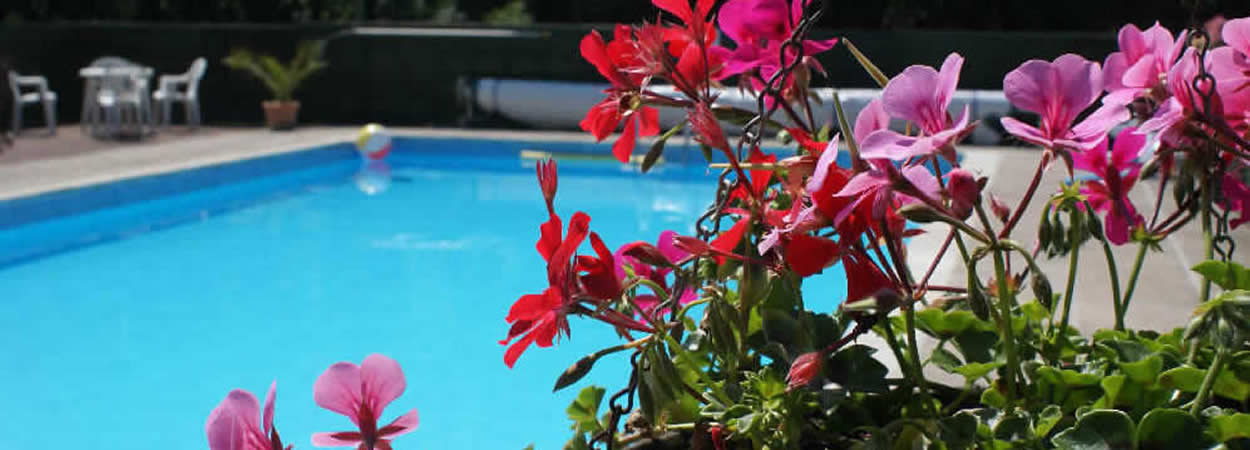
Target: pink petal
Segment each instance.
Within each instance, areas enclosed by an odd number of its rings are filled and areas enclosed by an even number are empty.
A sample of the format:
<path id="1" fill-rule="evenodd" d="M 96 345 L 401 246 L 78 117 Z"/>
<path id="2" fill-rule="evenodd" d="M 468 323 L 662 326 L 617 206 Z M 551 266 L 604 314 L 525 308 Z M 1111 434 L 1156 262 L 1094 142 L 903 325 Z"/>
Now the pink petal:
<path id="1" fill-rule="evenodd" d="M 1130 61 L 1135 61 L 1145 54 L 1147 48 L 1144 34 L 1138 27 L 1133 24 L 1127 24 L 1121 28 L 1118 34 L 1118 42 L 1120 51 L 1123 52 Z"/>
<path id="2" fill-rule="evenodd" d="M 1125 88 L 1122 80 L 1124 73 L 1128 67 L 1128 62 L 1123 52 L 1116 52 L 1111 54 L 1105 59 L 1103 67 L 1104 83 L 1104 90 L 1108 92 L 1116 91 Z"/>
<path id="3" fill-rule="evenodd" d="M 941 189 L 941 185 L 933 173 L 927 168 L 921 165 L 916 165 L 902 169 L 902 176 L 907 179 L 923 193 L 931 198 L 937 198 L 938 194 Z"/>
<path id="4" fill-rule="evenodd" d="M 274 410 L 276 394 L 276 379 L 271 384 L 267 394 L 263 410 L 262 423 L 263 429 L 266 436 L 270 435 L 272 428 L 274 414 Z"/>
<path id="5" fill-rule="evenodd" d="M 821 153 L 814 170 L 813 174 L 809 179 L 806 187 L 809 192 L 815 192 L 820 190 L 824 184 L 826 178 L 834 165 L 836 165 L 838 142 L 841 135 L 834 135 L 825 150 Z"/>
<path id="6" fill-rule="evenodd" d="M 1127 68 L 1124 72 L 1121 79 L 1125 86 L 1138 87 L 1147 87 L 1152 86 L 1160 81 L 1159 76 L 1158 63 L 1154 55 L 1146 55 Z"/>
<path id="7" fill-rule="evenodd" d="M 1010 103 L 1020 109 L 1040 114 L 1045 113 L 1052 94 L 1049 81 L 1052 77 L 1051 66 L 1048 62 L 1040 60 L 1029 60 L 1007 74 L 1003 82 L 1003 91 Z"/>
<path id="8" fill-rule="evenodd" d="M 841 190 L 833 195 L 835 197 L 862 197 L 861 194 L 869 190 L 888 185 L 889 182 L 885 173 L 877 170 L 872 170 L 859 173 L 852 177 Z"/>
<path id="9" fill-rule="evenodd" d="M 957 53 L 951 53 L 944 61 L 939 71 L 937 82 L 937 89 L 934 95 L 934 105 L 936 110 L 940 112 L 945 112 L 948 107 L 957 86 L 964 58 Z"/>
<path id="10" fill-rule="evenodd" d="M 1173 34 L 1157 21 L 1143 33 L 1144 41 L 1148 50 L 1156 56 L 1166 58 L 1169 50 L 1174 43 Z"/>
<path id="11" fill-rule="evenodd" d="M 1146 143 L 1147 139 L 1146 135 L 1137 132 L 1136 128 L 1130 127 L 1122 130 L 1117 136 L 1113 148 L 1111 156 L 1111 166 L 1118 169 L 1124 168 L 1135 160 L 1141 152 Z"/>
<path id="12" fill-rule="evenodd" d="M 1142 123 L 1138 128 L 1139 132 L 1145 132 L 1150 133 L 1162 131 L 1180 122 L 1184 119 L 1184 114 L 1183 107 L 1175 97 L 1171 97 L 1162 103 L 1156 111 L 1154 116 L 1150 119 Z"/>
<path id="13" fill-rule="evenodd" d="M 380 417 L 385 407 L 404 392 L 406 385 L 405 377 L 398 363 L 393 359 L 381 354 L 371 354 L 365 358 L 360 367 L 361 389 L 365 403 L 372 408 L 375 418 Z"/>
<path id="14" fill-rule="evenodd" d="M 1005 117 L 1000 120 L 1001 124 L 1007 132 L 1020 139 L 1027 142 L 1044 147 L 1049 147 L 1053 146 L 1053 142 L 1043 135 L 1040 130 L 1010 117 Z"/>
<path id="15" fill-rule="evenodd" d="M 313 445 L 319 447 L 355 447 L 359 445 L 363 442 L 359 433 L 351 432 L 318 432 L 313 434 L 311 440 Z M 349 437 L 355 434 L 354 439 Z"/>
<path id="16" fill-rule="evenodd" d="M 1080 170 L 1089 172 L 1100 175 L 1106 173 L 1107 168 L 1108 138 L 1105 136 L 1092 148 L 1073 153 L 1073 165 L 1075 170 Z"/>
<path id="17" fill-rule="evenodd" d="M 243 450 L 264 449 L 263 443 L 267 442 L 256 422 L 259 416 L 260 404 L 254 395 L 242 389 L 235 389 L 229 393 L 223 401 L 210 414 L 205 426 L 207 438 L 211 450 Z"/>
<path id="18" fill-rule="evenodd" d="M 1221 35 L 1224 41 L 1231 47 L 1245 55 L 1250 55 L 1250 17 L 1228 20 L 1224 25 L 1222 29 Z"/>
<path id="19" fill-rule="evenodd" d="M 1117 245 L 1121 245 L 1129 241 L 1130 223 L 1121 215 L 1114 213 L 1114 207 L 1112 212 L 1108 213 L 1105 219 L 1105 232 L 1106 236 L 1111 243 Z"/>
<path id="20" fill-rule="evenodd" d="M 1102 75 L 1098 64 L 1087 60 L 1081 56 L 1073 54 L 1064 54 L 1053 61 L 1054 73 L 1058 76 L 1061 83 L 1059 87 L 1062 91 L 1060 93 L 1064 116 L 1068 119 L 1056 124 L 1066 125 L 1071 123 L 1079 113 L 1091 104 L 1102 93 Z"/>
<path id="21" fill-rule="evenodd" d="M 662 254 L 672 262 L 676 262 L 684 258 L 690 254 L 677 248 L 674 242 L 674 238 L 678 234 L 672 230 L 665 230 L 660 233 L 657 242 L 657 246 Z"/>
<path id="22" fill-rule="evenodd" d="M 379 429 L 379 434 L 382 439 L 390 439 L 413 431 L 417 428 L 419 423 L 417 410 L 413 409 L 407 413 L 397 418 L 389 424 Z"/>
<path id="23" fill-rule="evenodd" d="M 349 417 L 353 422 L 359 425 L 358 419 L 360 415 L 359 407 L 362 403 L 361 388 L 361 368 L 354 363 L 346 362 L 340 362 L 331 366 L 316 379 L 314 387 L 314 399 L 316 404 L 324 408 Z"/>
<path id="24" fill-rule="evenodd" d="M 887 83 L 882 95 L 883 108 L 890 116 L 919 123 L 925 122 L 926 116 L 925 111 L 931 109 L 935 94 L 938 88 L 939 80 L 939 73 L 931 67 L 919 65 L 914 65 L 907 68 L 901 73 Z"/>
<path id="25" fill-rule="evenodd" d="M 1116 104 L 1105 104 L 1072 128 L 1071 133 L 1071 139 L 1080 143 L 1080 149 L 1092 148 L 1102 136 L 1116 126 L 1130 119 L 1131 115 L 1126 107 Z"/>
<path id="26" fill-rule="evenodd" d="M 869 134 L 860 145 L 860 157 L 864 159 L 889 159 L 900 161 L 908 158 L 913 146 L 918 142 L 917 138 L 903 135 L 888 129 L 882 129 Z"/>
<path id="27" fill-rule="evenodd" d="M 882 103 L 880 99 L 874 99 L 867 104 L 858 114 L 854 126 L 853 136 L 857 142 L 862 144 L 871 133 L 878 130 L 888 129 L 890 118 L 883 108 Z"/>

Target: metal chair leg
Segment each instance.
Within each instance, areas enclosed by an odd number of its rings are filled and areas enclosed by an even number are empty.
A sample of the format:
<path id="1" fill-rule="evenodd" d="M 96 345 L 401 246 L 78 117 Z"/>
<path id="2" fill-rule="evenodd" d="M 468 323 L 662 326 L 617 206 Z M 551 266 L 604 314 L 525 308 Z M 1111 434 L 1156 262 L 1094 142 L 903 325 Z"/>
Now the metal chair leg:
<path id="1" fill-rule="evenodd" d="M 56 113 L 55 100 L 49 100 L 43 102 L 46 123 L 49 131 L 49 135 L 54 136 L 56 133 Z"/>
<path id="2" fill-rule="evenodd" d="M 12 131 L 14 135 L 18 135 L 20 132 L 22 121 L 22 114 L 23 104 L 19 102 L 15 102 L 14 104 L 12 120 Z"/>

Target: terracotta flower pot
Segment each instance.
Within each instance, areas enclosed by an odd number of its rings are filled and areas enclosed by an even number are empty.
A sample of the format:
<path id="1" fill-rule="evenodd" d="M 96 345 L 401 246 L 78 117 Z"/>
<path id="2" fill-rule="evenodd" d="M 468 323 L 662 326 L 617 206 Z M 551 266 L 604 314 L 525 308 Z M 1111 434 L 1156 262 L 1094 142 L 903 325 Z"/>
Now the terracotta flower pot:
<path id="1" fill-rule="evenodd" d="M 270 101 L 264 101 L 262 105 L 265 115 L 266 126 L 274 130 L 286 130 L 294 128 L 296 124 L 298 111 L 301 103 L 297 101 L 284 101 L 272 100 Z"/>

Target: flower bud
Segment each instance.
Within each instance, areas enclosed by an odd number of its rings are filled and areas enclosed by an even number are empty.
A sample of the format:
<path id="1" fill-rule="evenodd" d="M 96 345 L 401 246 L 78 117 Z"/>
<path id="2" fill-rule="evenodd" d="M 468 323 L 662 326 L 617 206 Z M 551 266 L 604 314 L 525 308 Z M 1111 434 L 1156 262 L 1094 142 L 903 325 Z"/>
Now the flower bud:
<path id="1" fill-rule="evenodd" d="M 688 114 L 688 119 L 692 127 L 696 134 L 696 139 L 700 142 L 712 148 L 729 151 L 729 145 L 719 122 L 717 121 L 715 116 L 705 103 L 699 102 L 692 108 L 687 110 Z"/>
<path id="2" fill-rule="evenodd" d="M 677 249 L 693 255 L 703 256 L 707 256 L 713 253 L 710 245 L 706 242 L 695 237 L 683 236 L 674 236 L 674 244 Z"/>
<path id="3" fill-rule="evenodd" d="M 799 356 L 793 362 L 787 376 L 787 382 L 788 390 L 793 390 L 804 386 L 811 382 L 821 371 L 822 368 L 823 356 L 822 352 L 810 352 Z"/>
<path id="4" fill-rule="evenodd" d="M 546 162 L 539 161 L 536 167 L 537 176 L 549 213 L 554 214 L 553 204 L 553 200 L 556 193 L 558 181 L 557 166 L 554 159 L 549 158 Z"/>
<path id="5" fill-rule="evenodd" d="M 1008 221 L 1011 213 L 1011 209 L 999 199 L 990 192 L 989 197 L 992 213 L 1004 224 Z"/>
<path id="6" fill-rule="evenodd" d="M 975 206 L 980 199 L 980 186 L 977 182 L 973 174 L 961 168 L 955 168 L 947 176 L 947 191 L 951 200 L 951 209 L 959 219 L 967 219 L 970 215 Z"/>

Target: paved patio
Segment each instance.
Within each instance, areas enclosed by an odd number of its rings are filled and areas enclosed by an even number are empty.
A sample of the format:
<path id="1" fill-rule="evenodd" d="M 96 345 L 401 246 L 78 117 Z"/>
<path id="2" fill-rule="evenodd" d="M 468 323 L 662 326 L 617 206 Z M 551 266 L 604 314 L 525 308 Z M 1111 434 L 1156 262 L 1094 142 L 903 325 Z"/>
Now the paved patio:
<path id="1" fill-rule="evenodd" d="M 309 127 L 289 132 L 274 132 L 257 128 L 204 128 L 194 133 L 177 128 L 141 142 L 106 142 L 83 137 L 75 127 L 63 127 L 55 137 L 43 137 L 37 129 L 16 138 L 15 146 L 0 152 L 0 200 L 118 180 L 300 150 L 305 148 L 350 140 L 356 134 L 357 127 Z M 1148 254 L 1127 320 L 1129 326 L 1162 330 L 1185 325 L 1198 298 L 1199 280 L 1188 268 L 1200 260 L 1203 246 L 1200 228 L 1195 224 L 1163 243 L 1166 252 Z M 1012 205 L 1023 195 L 1040 153 L 1024 148 L 975 147 L 965 149 L 965 167 L 991 177 L 988 190 Z M 1085 246 L 1072 313 L 1072 323 L 1087 333 L 1113 324 L 1110 291 L 1102 250 L 1093 245 Z M 590 141 L 589 137 L 580 133 L 401 128 L 392 130 L 395 134 L 421 136 L 465 136 L 531 140 Z M 946 235 L 942 226 L 930 226 L 930 232 L 915 238 L 908 247 L 914 272 L 921 274 Z M 933 283 L 958 286 L 965 284 L 963 269 L 955 257 L 948 257 L 936 270 Z M 1029 209 L 1037 212 L 1067 174 L 1058 163 L 1047 174 Z M 1067 258 L 1040 261 L 1057 293 L 1063 290 L 1067 268 Z M 1012 238 L 1031 248 L 1037 232 L 1035 215 L 1027 214 Z M 1133 194 L 1140 210 L 1149 211 L 1156 185 L 1150 180 L 1140 183 Z M 1136 250 L 1135 244 L 1114 249 L 1122 280 L 1127 278 Z M 1243 243 L 1250 233 L 1243 229 L 1234 234 Z"/>

